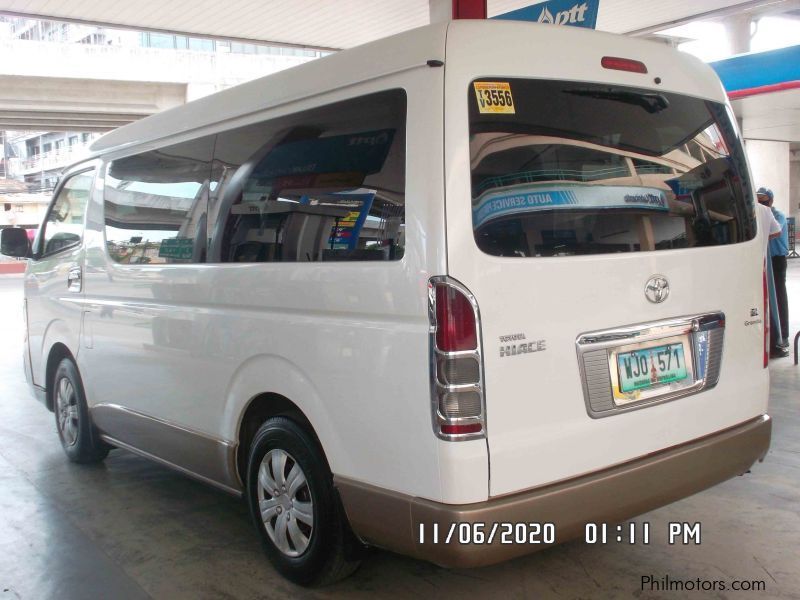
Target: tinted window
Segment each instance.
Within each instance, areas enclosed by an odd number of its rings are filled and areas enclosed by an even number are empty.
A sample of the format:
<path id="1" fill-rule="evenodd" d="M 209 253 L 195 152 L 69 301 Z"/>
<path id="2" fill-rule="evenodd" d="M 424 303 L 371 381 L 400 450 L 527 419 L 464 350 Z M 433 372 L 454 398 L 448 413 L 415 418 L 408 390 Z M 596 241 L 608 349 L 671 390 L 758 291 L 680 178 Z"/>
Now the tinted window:
<path id="1" fill-rule="evenodd" d="M 107 170 L 104 196 L 106 241 L 109 254 L 114 261 L 125 264 L 158 264 L 204 262 L 206 252 L 206 216 L 213 136 L 112 161 Z"/>
<path id="2" fill-rule="evenodd" d="M 751 239 L 755 235 L 754 208 L 743 152 L 724 105 L 675 94 L 575 82 L 491 78 L 509 87 L 514 109 L 491 113 L 471 86 L 469 93 L 472 203 L 474 234 L 480 248 L 490 254 L 502 256 L 546 256 L 660 250 L 735 243 Z"/>
<path id="3" fill-rule="evenodd" d="M 44 224 L 42 234 L 42 253 L 46 255 L 80 244 L 83 235 L 85 214 L 94 175 L 94 170 L 77 174 L 67 179 L 54 200 L 52 207 Z"/>
<path id="4" fill-rule="evenodd" d="M 405 221 L 405 129 L 406 96 L 402 90 L 393 90 L 335 104 L 219 134 L 214 157 L 214 180 L 210 223 L 215 223 L 209 260 L 225 262 L 289 262 L 395 260 L 403 256 Z"/>

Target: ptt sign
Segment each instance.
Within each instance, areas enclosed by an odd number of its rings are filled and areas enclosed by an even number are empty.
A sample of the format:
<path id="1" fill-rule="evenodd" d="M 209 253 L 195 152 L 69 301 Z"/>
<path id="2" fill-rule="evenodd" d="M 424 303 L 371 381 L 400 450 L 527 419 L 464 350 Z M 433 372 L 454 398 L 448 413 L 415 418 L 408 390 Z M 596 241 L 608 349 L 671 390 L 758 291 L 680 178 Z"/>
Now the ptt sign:
<path id="1" fill-rule="evenodd" d="M 532 21 L 547 24 L 595 28 L 597 19 L 599 0 L 549 0 L 551 1 L 536 4 L 494 17 L 496 19 Z"/>
<path id="2" fill-rule="evenodd" d="M 585 20 L 585 14 L 588 8 L 587 2 L 582 4 L 575 5 L 568 10 L 557 12 L 554 16 L 546 6 L 542 11 L 537 21 L 541 23 L 561 25 L 583 23 Z"/>

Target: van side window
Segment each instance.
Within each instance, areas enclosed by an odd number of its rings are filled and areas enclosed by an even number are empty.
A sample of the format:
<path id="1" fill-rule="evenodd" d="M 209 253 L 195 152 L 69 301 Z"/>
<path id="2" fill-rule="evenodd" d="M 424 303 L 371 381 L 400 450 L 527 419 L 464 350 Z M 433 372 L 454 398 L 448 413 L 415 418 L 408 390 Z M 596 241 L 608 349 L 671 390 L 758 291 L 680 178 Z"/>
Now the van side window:
<path id="1" fill-rule="evenodd" d="M 214 136 L 206 137 L 116 160 L 110 163 L 106 172 L 104 198 L 106 243 L 109 255 L 116 262 L 124 264 L 159 264 L 204 262 L 206 253 L 206 212 Z"/>
<path id="2" fill-rule="evenodd" d="M 89 170 L 75 175 L 67 179 L 54 200 L 52 207 L 43 226 L 42 237 L 42 255 L 48 255 L 80 244 L 83 236 L 85 212 L 94 176 L 94 170 Z"/>
<path id="3" fill-rule="evenodd" d="M 401 90 L 390 90 L 218 134 L 215 151 L 210 226 L 212 240 L 208 260 L 218 262 L 297 262 L 397 260 L 403 257 L 405 225 L 405 158 L 406 94 Z"/>

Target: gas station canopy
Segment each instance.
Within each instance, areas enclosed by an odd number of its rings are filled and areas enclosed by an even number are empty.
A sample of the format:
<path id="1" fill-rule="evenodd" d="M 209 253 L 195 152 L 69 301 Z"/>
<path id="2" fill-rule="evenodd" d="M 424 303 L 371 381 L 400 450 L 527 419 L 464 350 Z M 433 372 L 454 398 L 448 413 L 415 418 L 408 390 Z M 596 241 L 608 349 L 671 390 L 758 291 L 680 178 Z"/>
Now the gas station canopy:
<path id="1" fill-rule="evenodd" d="M 223 38 L 288 44 L 325 49 L 348 48 L 430 23 L 430 5 L 451 0 L 269 0 L 229 0 L 223 3 L 209 0 L 140 0 L 136 2 L 125 0 L 0 0 L 0 13 L 37 18 L 75 21 L 94 24 Z M 597 26 L 599 30 L 624 34 L 648 32 L 696 18 L 721 16 L 729 11 L 759 10 L 789 3 L 785 0 L 661 0 L 657 3 L 638 0 L 602 0 Z M 533 4 L 535 0 L 488 0 L 487 10 L 490 17 Z"/>

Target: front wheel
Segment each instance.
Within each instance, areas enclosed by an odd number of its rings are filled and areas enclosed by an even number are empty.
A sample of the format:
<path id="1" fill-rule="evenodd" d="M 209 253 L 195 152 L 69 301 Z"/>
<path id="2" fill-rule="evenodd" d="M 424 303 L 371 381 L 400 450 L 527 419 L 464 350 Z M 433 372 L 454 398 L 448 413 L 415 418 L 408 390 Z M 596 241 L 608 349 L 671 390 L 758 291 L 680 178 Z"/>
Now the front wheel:
<path id="1" fill-rule="evenodd" d="M 284 417 L 275 417 L 264 423 L 256 434 L 250 450 L 247 473 L 247 489 L 250 512 L 261 537 L 266 554 L 279 572 L 288 579 L 301 585 L 323 585 L 343 578 L 355 571 L 359 563 L 355 556 L 357 543 L 344 517 L 332 484 L 332 478 L 324 458 L 311 436 L 293 421 Z"/>
<path id="2" fill-rule="evenodd" d="M 109 451 L 109 446 L 97 438 L 90 417 L 80 376 L 74 361 L 65 357 L 60 363 L 53 378 L 53 406 L 58 434 L 64 451 L 71 461 L 79 463 L 91 463 L 103 461 Z"/>

